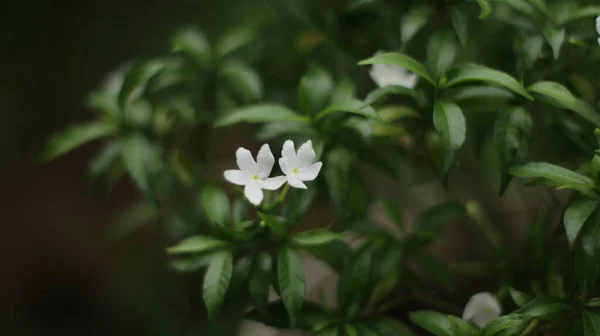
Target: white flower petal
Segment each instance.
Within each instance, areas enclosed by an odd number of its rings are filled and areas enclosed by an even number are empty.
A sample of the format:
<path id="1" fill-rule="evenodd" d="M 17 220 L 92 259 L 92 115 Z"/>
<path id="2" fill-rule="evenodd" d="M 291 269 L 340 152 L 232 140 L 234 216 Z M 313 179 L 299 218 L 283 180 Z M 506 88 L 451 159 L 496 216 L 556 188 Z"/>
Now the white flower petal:
<path id="1" fill-rule="evenodd" d="M 296 160 L 297 162 L 295 147 L 294 148 L 294 143 L 292 140 L 288 140 L 284 142 L 281 154 L 282 158 L 286 159 L 291 166 L 295 166 L 297 165 Z"/>
<path id="2" fill-rule="evenodd" d="M 279 176 L 271 178 L 267 178 L 263 180 L 259 180 L 258 183 L 259 187 L 263 189 L 270 190 L 276 190 L 280 188 L 287 180 L 287 176 Z"/>
<path id="3" fill-rule="evenodd" d="M 262 202 L 263 198 L 263 192 L 258 183 L 252 181 L 249 183 L 247 183 L 244 189 L 244 193 L 246 197 L 251 203 L 255 205 L 259 205 Z"/>
<path id="4" fill-rule="evenodd" d="M 288 160 L 284 158 L 279 158 L 279 165 L 282 171 L 285 175 L 289 175 L 292 174 L 292 170 L 296 167 L 293 167 L 290 165 Z"/>
<path id="5" fill-rule="evenodd" d="M 322 166 L 322 162 L 317 162 L 307 167 L 303 167 L 299 168 L 299 170 L 297 174 L 296 174 L 301 181 L 311 181 L 315 179 L 318 175 Z"/>
<path id="6" fill-rule="evenodd" d="M 306 185 L 300 180 L 296 174 L 291 174 L 287 176 L 287 181 L 289 185 L 296 188 L 307 189 Z"/>
<path id="7" fill-rule="evenodd" d="M 596 19 L 596 29 L 598 34 L 600 35 L 600 17 L 599 15 Z"/>
<path id="8" fill-rule="evenodd" d="M 236 158 L 237 164 L 240 169 L 240 170 L 245 171 L 252 173 L 256 173 L 257 171 L 257 165 L 250 151 L 244 148 L 240 147 L 236 152 Z"/>
<path id="9" fill-rule="evenodd" d="M 251 178 L 250 174 L 247 172 L 240 170 L 225 170 L 224 175 L 225 179 L 230 182 L 237 185 L 246 185 Z"/>
<path id="10" fill-rule="evenodd" d="M 479 326 L 482 327 L 491 321 L 499 317 L 501 313 L 501 307 L 497 299 L 491 294 L 487 292 L 481 292 L 472 296 L 466 305 L 463 314 L 463 320 L 470 321 Z"/>
<path id="11" fill-rule="evenodd" d="M 386 65 L 382 64 L 373 64 L 371 67 L 369 74 L 371 78 L 375 83 L 377 86 L 382 87 L 386 86 L 387 84 L 388 73 Z"/>
<path id="12" fill-rule="evenodd" d="M 268 144 L 264 144 L 260 149 L 257 156 L 258 175 L 260 179 L 266 179 L 270 174 L 272 169 L 275 162 L 275 159 L 272 153 Z"/>
<path id="13" fill-rule="evenodd" d="M 297 156 L 298 166 L 301 167 L 306 167 L 310 165 L 314 162 L 316 155 L 316 154 L 312 146 L 312 142 L 313 141 L 309 140 L 308 141 L 301 145 L 298 150 L 297 152 Z"/>

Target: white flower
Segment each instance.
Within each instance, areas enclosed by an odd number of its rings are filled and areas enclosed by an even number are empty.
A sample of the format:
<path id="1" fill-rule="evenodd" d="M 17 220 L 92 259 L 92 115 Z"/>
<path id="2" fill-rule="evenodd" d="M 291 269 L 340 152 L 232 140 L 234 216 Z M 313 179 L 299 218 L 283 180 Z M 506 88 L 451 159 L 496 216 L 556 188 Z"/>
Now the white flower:
<path id="1" fill-rule="evenodd" d="M 314 162 L 316 155 L 313 149 L 311 140 L 309 140 L 300 146 L 296 154 L 293 141 L 288 140 L 284 143 L 279 164 L 282 171 L 287 177 L 287 181 L 292 187 L 305 189 L 307 188 L 303 181 L 311 181 L 316 178 L 322 166 L 322 162 Z"/>
<path id="2" fill-rule="evenodd" d="M 463 312 L 463 320 L 470 321 L 479 327 L 483 327 L 489 322 L 499 317 L 501 313 L 501 306 L 497 299 L 489 292 L 481 292 L 472 296 L 467 303 Z"/>
<path id="3" fill-rule="evenodd" d="M 395 85 L 403 86 L 411 89 L 415 87 L 418 77 L 401 66 L 382 64 L 373 64 L 369 73 L 373 81 L 380 87 Z M 381 54 L 381 51 L 377 51 L 376 55 Z"/>
<path id="4" fill-rule="evenodd" d="M 257 156 L 256 163 L 250 151 L 244 148 L 239 148 L 236 152 L 236 159 L 239 170 L 228 170 L 224 172 L 224 177 L 230 182 L 241 186 L 245 186 L 244 191 L 245 196 L 252 204 L 256 205 L 260 204 L 263 199 L 263 194 L 262 189 L 271 190 L 275 190 L 281 187 L 286 182 L 286 176 L 281 176 L 268 178 L 275 162 L 275 159 L 268 145 L 264 144 L 260 149 Z"/>
<path id="5" fill-rule="evenodd" d="M 599 15 L 596 19 L 596 29 L 599 36 L 600 34 L 600 17 Z M 600 44 L 600 36 L 598 39 L 598 43 Z"/>

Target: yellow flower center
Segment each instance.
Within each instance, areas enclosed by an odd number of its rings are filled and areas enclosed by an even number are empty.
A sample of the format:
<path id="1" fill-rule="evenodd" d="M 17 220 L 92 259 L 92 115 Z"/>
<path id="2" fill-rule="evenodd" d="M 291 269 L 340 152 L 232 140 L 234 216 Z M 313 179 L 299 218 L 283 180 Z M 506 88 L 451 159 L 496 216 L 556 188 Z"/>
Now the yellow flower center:
<path id="1" fill-rule="evenodd" d="M 294 173 L 298 173 L 299 172 L 298 168 L 295 168 L 291 171 Z"/>
<path id="2" fill-rule="evenodd" d="M 255 180 L 259 180 L 259 176 L 255 174 L 251 177 Z"/>

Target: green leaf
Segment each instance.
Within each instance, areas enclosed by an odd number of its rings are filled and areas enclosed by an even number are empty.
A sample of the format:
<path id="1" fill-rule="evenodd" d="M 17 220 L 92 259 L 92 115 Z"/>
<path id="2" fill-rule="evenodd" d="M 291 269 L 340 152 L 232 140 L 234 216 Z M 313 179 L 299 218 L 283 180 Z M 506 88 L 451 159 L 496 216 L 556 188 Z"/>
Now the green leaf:
<path id="1" fill-rule="evenodd" d="M 242 26 L 230 32 L 217 43 L 216 50 L 217 55 L 222 58 L 236 51 L 249 44 L 256 39 L 256 32 L 251 29 L 247 26 Z"/>
<path id="2" fill-rule="evenodd" d="M 381 200 L 382 204 L 384 208 L 385 212 L 389 217 L 392 222 L 399 228 L 401 233 L 405 232 L 405 227 L 404 220 L 402 214 L 398 205 L 388 200 Z"/>
<path id="3" fill-rule="evenodd" d="M 374 120 L 378 121 L 382 121 L 381 119 L 374 109 L 363 102 L 359 100 L 349 100 L 347 101 L 341 101 L 335 102 L 328 106 L 319 113 L 316 117 L 317 120 L 322 118 L 330 114 L 340 112 L 344 112 L 361 115 Z"/>
<path id="4" fill-rule="evenodd" d="M 479 328 L 474 325 L 455 316 L 448 316 L 450 327 L 451 332 L 453 336 L 477 336 L 481 334 Z"/>
<path id="5" fill-rule="evenodd" d="M 596 125 L 600 125 L 600 115 L 591 107 L 584 102 L 574 97 L 568 89 L 559 83 L 546 81 L 542 81 L 533 84 L 526 89 L 535 94 L 537 98 L 551 105 L 570 110 L 578 114 L 584 118 L 592 122 Z"/>
<path id="6" fill-rule="evenodd" d="M 330 268 L 331 268 L 339 273 L 342 269 L 348 256 L 352 254 L 352 250 L 344 241 L 340 240 L 336 240 L 329 244 L 325 245 L 320 245 L 307 248 L 303 248 L 311 254 L 316 258 L 328 264 Z"/>
<path id="7" fill-rule="evenodd" d="M 511 99 L 515 96 L 512 92 L 507 90 L 503 88 L 492 86 L 466 86 L 453 89 L 446 91 L 448 96 L 454 101 L 468 100 L 473 99 L 477 100 L 480 99 Z"/>
<path id="8" fill-rule="evenodd" d="M 600 313 L 585 310 L 582 315 L 582 319 L 584 332 L 584 336 L 596 336 L 600 335 Z"/>
<path id="9" fill-rule="evenodd" d="M 302 109 L 306 115 L 314 115 L 328 104 L 333 91 L 335 87 L 335 84 L 331 75 L 325 68 L 314 65 L 309 68 L 307 73 L 302 78 L 298 90 L 298 100 Z"/>
<path id="10" fill-rule="evenodd" d="M 214 127 L 221 127 L 228 126 L 244 122 L 249 123 L 263 123 L 283 121 L 307 121 L 307 119 L 301 116 L 284 106 L 274 103 L 264 103 L 255 105 L 247 106 L 234 110 L 230 112 L 216 121 Z"/>
<path id="11" fill-rule="evenodd" d="M 267 306 L 269 294 L 269 290 L 271 286 L 272 264 L 272 256 L 265 252 L 258 252 L 255 256 L 253 262 L 250 276 L 248 282 L 248 291 L 252 302 L 254 306 L 261 314 L 266 315 L 267 313 Z"/>
<path id="12" fill-rule="evenodd" d="M 450 201 L 435 205 L 429 208 L 420 215 L 417 222 L 416 233 L 421 239 L 427 242 L 432 240 L 436 237 L 441 234 L 445 226 L 466 214 L 463 204 L 458 202 Z"/>
<path id="13" fill-rule="evenodd" d="M 531 119 L 527 111 L 522 106 L 510 107 L 501 111 L 494 125 L 494 141 L 497 153 L 500 160 L 501 171 L 500 192 L 502 195 L 509 184 L 511 176 L 509 172 L 510 167 L 519 162 L 525 159 L 528 153 L 531 134 L 532 124 Z"/>
<path id="14" fill-rule="evenodd" d="M 480 7 L 480 12 L 479 19 L 485 19 L 489 16 L 491 12 L 491 8 L 487 0 L 476 0 Z"/>
<path id="15" fill-rule="evenodd" d="M 558 23 L 563 24 L 567 23 L 571 21 L 578 20 L 590 17 L 595 17 L 600 16 L 600 6 L 596 5 L 589 5 L 591 6 L 587 6 L 575 9 L 570 15 L 560 22 Z"/>
<path id="16" fill-rule="evenodd" d="M 367 298 L 371 273 L 371 266 L 373 263 L 371 246 L 367 243 L 355 252 L 351 261 L 345 265 L 338 279 L 336 290 L 336 296 L 338 307 L 345 316 L 352 318 L 352 306 L 361 304 L 363 299 Z"/>
<path id="17" fill-rule="evenodd" d="M 359 65 L 377 64 L 381 64 L 394 65 L 402 67 L 414 73 L 418 76 L 430 82 L 433 86 L 437 86 L 437 82 L 424 66 L 420 63 L 414 59 L 410 57 L 403 54 L 397 53 L 383 53 L 359 62 Z"/>
<path id="18" fill-rule="evenodd" d="M 89 165 L 86 175 L 90 182 L 93 182 L 103 177 L 106 184 L 105 190 L 109 190 L 118 180 L 124 172 L 122 163 L 119 159 L 121 158 L 121 147 L 119 141 L 114 141 L 105 145 L 105 146 L 92 160 Z"/>
<path id="19" fill-rule="evenodd" d="M 326 229 L 312 229 L 296 234 L 293 238 L 293 242 L 301 246 L 306 247 L 327 244 L 339 239 L 343 238 L 343 234 L 333 232 Z"/>
<path id="20" fill-rule="evenodd" d="M 531 296 L 523 292 L 515 290 L 512 286 L 509 290 L 510 295 L 513 300 L 518 307 L 521 307 L 528 303 L 532 299 Z"/>
<path id="21" fill-rule="evenodd" d="M 126 75 L 121 89 L 119 93 L 118 101 L 121 108 L 125 108 L 127 101 L 134 100 L 141 98 L 141 95 L 149 80 L 167 67 L 171 67 L 177 65 L 176 61 L 167 59 L 154 59 L 138 64 L 129 71 Z"/>
<path id="22" fill-rule="evenodd" d="M 203 298 L 210 319 L 214 321 L 218 312 L 221 308 L 224 302 L 231 280 L 233 268 L 233 256 L 231 251 L 223 251 L 213 257 L 204 277 L 203 288 Z"/>
<path id="23" fill-rule="evenodd" d="M 427 7 L 419 7 L 413 9 L 405 16 L 402 19 L 400 27 L 401 33 L 401 42 L 405 44 L 412 39 L 412 38 L 419 30 L 425 26 L 430 16 L 433 12 L 431 8 Z"/>
<path id="24" fill-rule="evenodd" d="M 296 188 L 292 188 L 288 193 L 287 200 L 282 207 L 281 215 L 292 222 L 296 222 L 300 221 L 307 211 L 315 198 L 317 193 L 317 188 L 300 189 Z"/>
<path id="25" fill-rule="evenodd" d="M 281 293 L 282 300 L 289 315 L 290 325 L 294 327 L 302 309 L 306 289 L 304 272 L 303 271 L 301 260 L 295 251 L 284 246 L 278 253 L 278 265 L 277 269 L 278 277 L 278 283 Z"/>
<path id="26" fill-rule="evenodd" d="M 562 167 L 547 163 L 539 162 L 533 162 L 511 168 L 509 172 L 513 175 L 522 178 L 531 178 L 533 179 L 542 178 L 549 181 L 555 188 L 566 187 L 588 194 L 593 194 L 593 190 L 595 189 L 594 181 L 588 177 Z"/>
<path id="27" fill-rule="evenodd" d="M 229 200 L 226 193 L 220 188 L 214 185 L 210 185 L 204 187 L 200 192 L 198 201 L 201 207 L 209 220 L 213 223 L 224 225 L 229 221 L 231 208 Z"/>
<path id="28" fill-rule="evenodd" d="M 452 25 L 457 36 L 464 47 L 467 43 L 468 37 L 468 16 L 464 12 L 457 9 L 453 7 L 451 15 Z"/>
<path id="29" fill-rule="evenodd" d="M 87 123 L 89 124 L 74 125 L 63 131 L 53 136 L 43 148 L 38 155 L 38 159 L 42 161 L 49 161 L 78 147 L 91 141 L 113 134 L 115 130 L 107 124 L 100 122 Z"/>
<path id="30" fill-rule="evenodd" d="M 284 225 L 279 222 L 276 218 L 272 216 L 262 212 L 258 212 L 258 214 L 264 224 L 266 224 L 272 232 L 279 236 L 283 236 L 285 232 L 285 228 Z"/>
<path id="31" fill-rule="evenodd" d="M 554 297 L 546 296 L 540 296 L 542 297 L 537 297 L 530 301 L 519 309 L 515 311 L 515 313 L 532 318 L 543 317 L 551 315 L 565 312 L 571 309 L 569 304 L 562 299 Z"/>
<path id="32" fill-rule="evenodd" d="M 576 200 L 568 206 L 564 213 L 563 220 L 565 228 L 565 231 L 571 247 L 572 247 L 576 240 L 583 225 L 587 222 L 598 207 L 599 201 L 585 198 L 581 198 Z"/>
<path id="33" fill-rule="evenodd" d="M 173 39 L 171 50 L 174 52 L 182 52 L 191 55 L 200 65 L 207 65 L 211 59 L 211 52 L 209 43 L 205 36 L 199 30 L 191 28 L 187 28 L 178 33 Z"/>
<path id="34" fill-rule="evenodd" d="M 457 56 L 458 48 L 454 34 L 452 32 L 444 30 L 433 34 L 428 43 L 427 48 L 427 64 L 429 69 L 435 78 L 440 78 L 449 68 L 454 62 Z"/>
<path id="35" fill-rule="evenodd" d="M 515 78 L 503 72 L 480 65 L 469 63 L 453 67 L 446 75 L 448 80 L 444 83 L 443 87 L 449 87 L 463 83 L 472 82 L 479 82 L 481 81 L 500 86 L 508 89 L 530 100 L 533 99 L 531 96 Z"/>
<path id="36" fill-rule="evenodd" d="M 444 164 L 444 176 L 448 176 L 453 163 L 456 151 L 462 147 L 466 137 L 466 122 L 463 114 L 459 106 L 453 103 L 445 102 L 436 102 L 434 107 L 433 118 L 434 124 L 436 129 L 439 133 L 445 147 L 446 157 Z"/>
<path id="37" fill-rule="evenodd" d="M 416 94 L 415 90 L 399 85 L 390 85 L 388 86 L 380 87 L 370 92 L 366 97 L 364 103 L 366 105 L 370 105 L 384 98 L 389 95 L 405 95 L 414 97 Z"/>
<path id="38" fill-rule="evenodd" d="M 286 139 L 288 139 L 293 136 L 300 136 L 304 138 L 313 138 L 317 136 L 317 134 L 313 128 L 307 123 L 301 122 L 287 122 L 273 122 L 267 123 L 261 127 L 261 128 L 256 134 L 256 139 L 265 142 L 276 138 L 283 137 Z"/>
<path id="39" fill-rule="evenodd" d="M 527 0 L 529 3 L 542 13 L 547 16 L 548 16 L 548 10 L 544 0 Z"/>
<path id="40" fill-rule="evenodd" d="M 551 24 L 546 24 L 542 31 L 543 34 L 546 40 L 550 45 L 552 49 L 554 60 L 558 59 L 560 52 L 562 46 L 565 40 L 565 28 L 558 29 L 554 28 Z"/>
<path id="41" fill-rule="evenodd" d="M 259 315 L 256 311 L 252 311 L 247 314 L 246 318 L 260 322 L 268 326 L 279 329 L 293 329 L 289 322 L 286 312 L 286 309 L 282 301 L 278 299 L 278 301 L 271 302 L 266 306 L 267 315 Z M 315 325 L 327 321 L 327 317 L 325 313 L 318 304 L 307 300 L 303 305 L 298 317 L 296 325 L 294 328 L 306 331 L 312 330 Z"/>
<path id="42" fill-rule="evenodd" d="M 399 279 L 399 275 L 393 271 L 387 275 L 376 282 L 369 299 L 370 304 L 377 304 L 387 298 L 392 291 L 396 285 Z"/>
<path id="43" fill-rule="evenodd" d="M 140 189 L 147 194 L 152 192 L 162 170 L 163 161 L 155 148 L 146 137 L 140 134 L 133 134 L 128 136 L 121 141 L 121 151 L 124 164 L 126 168 L 133 180 Z"/>
<path id="44" fill-rule="evenodd" d="M 453 336 L 451 332 L 450 322 L 448 316 L 434 311 L 425 310 L 411 313 L 409 315 L 410 320 L 424 329 L 430 332 L 435 335 L 440 336 Z"/>
<path id="45" fill-rule="evenodd" d="M 195 254 L 202 254 L 215 251 L 215 250 L 229 246 L 229 243 L 209 236 L 196 235 L 185 239 L 180 242 L 176 245 L 172 247 L 167 248 L 167 253 L 170 255 Z"/>
<path id="46" fill-rule="evenodd" d="M 379 336 L 417 336 L 417 334 L 410 329 L 407 325 L 402 322 L 388 318 L 382 318 L 374 322 L 369 323 L 367 326 L 375 332 Z"/>
<path id="47" fill-rule="evenodd" d="M 454 280 L 451 273 L 446 264 L 434 257 L 430 255 L 425 253 L 421 253 L 416 256 L 416 260 L 426 273 L 433 282 L 439 285 L 442 289 L 448 293 L 454 293 L 455 289 L 455 285 Z"/>
<path id="48" fill-rule="evenodd" d="M 221 73 L 223 77 L 236 92 L 243 97 L 246 102 L 252 102 L 260 100 L 263 95 L 263 86 L 260 77 L 256 71 L 247 65 L 239 62 L 229 61 L 222 64 Z"/>
<path id="49" fill-rule="evenodd" d="M 344 326 L 344 329 L 346 333 L 346 336 L 359 336 L 357 328 L 354 325 L 346 323 Z"/>
<path id="50" fill-rule="evenodd" d="M 522 325 L 526 322 L 522 316 L 515 314 L 511 314 L 507 315 L 501 316 L 485 325 L 484 330 L 483 328 L 482 336 L 493 336 L 508 335 L 502 332 L 515 327 Z"/>
<path id="51" fill-rule="evenodd" d="M 543 48 L 544 42 L 544 37 L 538 34 L 532 35 L 525 38 L 523 40 L 521 48 L 521 51 L 523 55 L 523 60 L 527 69 L 532 68 L 535 63 L 539 58 L 541 54 Z"/>

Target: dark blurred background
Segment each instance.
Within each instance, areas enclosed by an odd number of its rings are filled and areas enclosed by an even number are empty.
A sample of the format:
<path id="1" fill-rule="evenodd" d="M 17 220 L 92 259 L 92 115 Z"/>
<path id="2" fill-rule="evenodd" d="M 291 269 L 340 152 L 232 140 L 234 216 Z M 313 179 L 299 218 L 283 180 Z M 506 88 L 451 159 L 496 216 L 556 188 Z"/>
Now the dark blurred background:
<path id="1" fill-rule="evenodd" d="M 155 281 L 164 281 L 163 274 L 156 274 L 156 240 L 151 233 L 142 233 L 112 248 L 108 248 L 103 238 L 106 227 L 113 217 L 139 197 L 135 188 L 127 181 L 120 183 L 107 197 L 86 187 L 84 181 L 86 163 L 101 144 L 87 145 L 48 164 L 36 164 L 34 159 L 41 146 L 50 135 L 73 122 L 91 120 L 95 114 L 84 105 L 85 95 L 96 87 L 106 74 L 128 60 L 163 54 L 169 49 L 169 40 L 176 30 L 187 25 L 199 26 L 209 36 L 262 10 L 260 2 L 227 0 L 123 1 L 107 0 L 61 1 L 6 0 L 0 3 L 0 109 L 1 113 L 0 134 L 2 224 L 0 228 L 0 319 L 0 334 L 55 335 L 161 334 L 156 325 L 142 323 L 131 312 L 144 310 L 127 307 L 133 301 L 150 306 L 173 300 L 177 293 L 156 293 Z M 135 295 L 141 300 L 128 300 Z"/>

